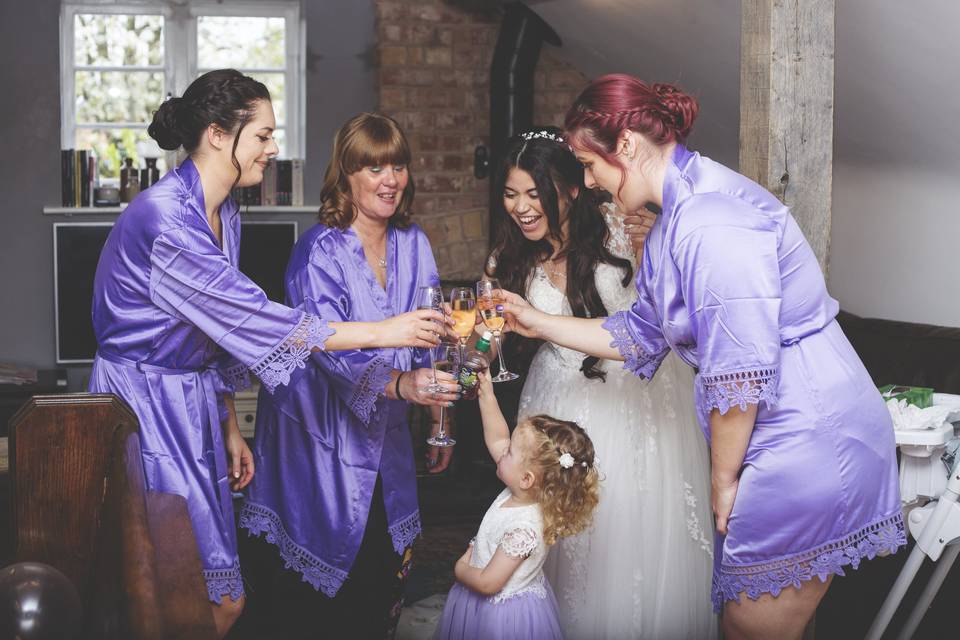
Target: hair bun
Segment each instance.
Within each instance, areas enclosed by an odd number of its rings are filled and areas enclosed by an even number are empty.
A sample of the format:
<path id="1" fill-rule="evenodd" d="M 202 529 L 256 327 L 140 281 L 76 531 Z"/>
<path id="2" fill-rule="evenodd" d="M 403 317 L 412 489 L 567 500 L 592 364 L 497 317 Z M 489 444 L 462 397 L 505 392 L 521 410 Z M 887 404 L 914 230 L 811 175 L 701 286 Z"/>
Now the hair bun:
<path id="1" fill-rule="evenodd" d="M 147 130 L 149 135 L 158 143 L 159 147 L 165 150 L 177 150 L 183 143 L 183 136 L 180 129 L 178 116 L 183 103 L 183 97 L 171 97 L 164 101 L 154 113 L 152 121 Z"/>
<path id="2" fill-rule="evenodd" d="M 652 88 L 664 110 L 672 120 L 671 126 L 680 140 L 685 140 L 691 131 L 699 111 L 699 106 L 696 99 L 671 84 L 655 83 Z"/>

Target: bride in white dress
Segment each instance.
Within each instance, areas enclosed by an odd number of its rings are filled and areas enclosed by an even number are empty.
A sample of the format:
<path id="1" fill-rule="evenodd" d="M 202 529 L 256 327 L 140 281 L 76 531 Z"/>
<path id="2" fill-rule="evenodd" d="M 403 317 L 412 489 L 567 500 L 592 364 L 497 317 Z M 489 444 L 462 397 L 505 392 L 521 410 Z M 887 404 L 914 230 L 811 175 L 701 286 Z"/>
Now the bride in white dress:
<path id="1" fill-rule="evenodd" d="M 711 640 L 719 635 L 710 600 L 713 530 L 709 499 L 709 457 L 692 408 L 693 371 L 673 354 L 668 355 L 652 381 L 641 381 L 617 363 L 588 359 L 581 353 L 544 342 L 533 358 L 519 404 L 520 417 L 543 413 L 580 423 L 594 442 L 601 478 L 601 498 L 591 529 L 555 545 L 544 568 L 558 598 L 562 629 L 570 639 L 623 638 Z M 582 181 L 582 168 L 554 128 L 544 128 L 519 136 L 509 147 L 502 174 L 504 216 L 500 237 L 486 269 L 508 290 L 525 291 L 530 304 L 548 313 L 597 317 L 631 307 L 637 293 L 630 279 L 636 260 L 620 219 L 611 205 L 595 206 Z"/>

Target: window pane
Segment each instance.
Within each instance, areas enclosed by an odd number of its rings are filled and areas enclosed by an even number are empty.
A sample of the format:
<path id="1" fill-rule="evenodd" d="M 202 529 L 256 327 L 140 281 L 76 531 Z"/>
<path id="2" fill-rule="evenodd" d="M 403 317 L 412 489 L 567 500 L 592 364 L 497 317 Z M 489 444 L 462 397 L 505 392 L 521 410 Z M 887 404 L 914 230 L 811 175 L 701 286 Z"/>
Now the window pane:
<path id="1" fill-rule="evenodd" d="M 133 166 L 138 168 L 146 166 L 142 159 L 146 157 L 157 157 L 161 176 L 167 169 L 165 154 L 148 135 L 145 129 L 77 129 L 75 146 L 79 149 L 93 149 L 97 156 L 101 180 L 119 178 L 121 166 L 125 157 L 134 158 Z"/>
<path id="2" fill-rule="evenodd" d="M 284 158 L 290 158 L 286 143 L 286 129 L 278 129 L 274 131 L 273 137 L 279 149 L 279 157 Z"/>
<path id="3" fill-rule="evenodd" d="M 127 122 L 148 124 L 152 119 L 152 114 L 159 106 L 163 99 L 164 74 L 160 72 L 111 72 L 77 71 L 75 75 L 76 123 Z"/>
<path id="4" fill-rule="evenodd" d="M 226 68 L 285 68 L 285 22 L 284 18 L 268 17 L 199 16 L 197 32 L 198 42 L 198 67 L 207 69 Z"/>
<path id="5" fill-rule="evenodd" d="M 281 73 L 251 73 L 250 76 L 265 84 L 270 93 L 272 103 L 278 126 L 286 125 L 285 100 L 286 96 L 285 91 L 285 74 Z"/>
<path id="6" fill-rule="evenodd" d="M 75 17 L 74 27 L 75 49 L 75 64 L 79 66 L 95 65 L 118 66 L 129 66 L 162 65 L 164 53 L 163 30 L 163 17 L 158 15 L 129 15 L 79 14 Z"/>

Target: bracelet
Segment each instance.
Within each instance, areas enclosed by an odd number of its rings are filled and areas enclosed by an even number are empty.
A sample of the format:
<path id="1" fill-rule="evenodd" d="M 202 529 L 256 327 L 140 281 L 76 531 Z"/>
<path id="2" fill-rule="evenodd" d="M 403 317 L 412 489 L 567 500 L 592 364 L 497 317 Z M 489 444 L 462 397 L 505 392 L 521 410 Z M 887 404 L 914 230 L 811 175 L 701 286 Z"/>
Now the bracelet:
<path id="1" fill-rule="evenodd" d="M 400 388 L 400 382 L 402 377 L 405 372 L 401 372 L 396 378 L 395 389 L 395 394 L 398 400 L 405 401 L 407 400 L 401 395 Z"/>

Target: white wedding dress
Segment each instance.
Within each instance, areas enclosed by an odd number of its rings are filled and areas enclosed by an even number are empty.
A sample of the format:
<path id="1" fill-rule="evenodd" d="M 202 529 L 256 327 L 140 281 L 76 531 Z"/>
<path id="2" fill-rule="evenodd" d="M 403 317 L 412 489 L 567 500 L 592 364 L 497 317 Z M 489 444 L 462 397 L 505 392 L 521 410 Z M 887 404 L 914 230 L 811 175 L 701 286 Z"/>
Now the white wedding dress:
<path id="1" fill-rule="evenodd" d="M 545 342 L 534 357 L 520 401 L 519 417 L 542 413 L 580 423 L 593 440 L 601 479 L 601 497 L 591 528 L 574 537 L 562 539 L 550 551 L 544 570 L 558 598 L 562 631 L 569 640 L 642 638 L 652 640 L 692 639 L 710 640 L 718 637 L 718 619 L 713 615 L 710 597 L 712 568 L 713 526 L 709 498 L 709 455 L 694 412 L 693 371 L 672 352 L 663 362 L 653 380 L 647 382 L 622 369 L 621 362 L 601 361 L 607 381 L 587 379 L 580 370 L 584 354 Z M 605 263 L 598 266 L 595 276 L 598 291 L 609 314 L 630 307 L 637 297 L 634 285 L 621 286 L 622 271 Z M 553 314 L 573 315 L 566 297 L 539 266 L 527 285 L 527 299 L 533 306 Z M 620 219 L 608 209 L 604 213 L 611 231 L 610 249 L 614 254 L 635 261 Z"/>

